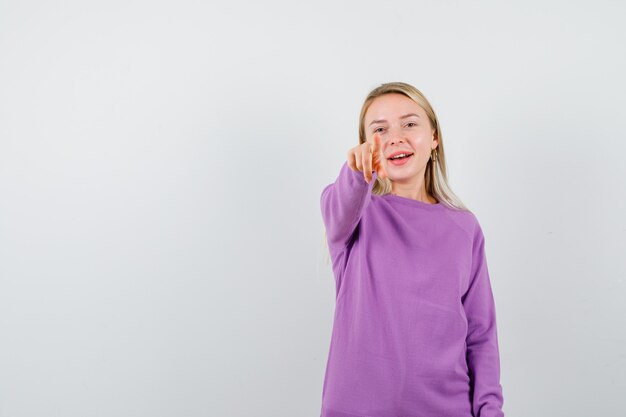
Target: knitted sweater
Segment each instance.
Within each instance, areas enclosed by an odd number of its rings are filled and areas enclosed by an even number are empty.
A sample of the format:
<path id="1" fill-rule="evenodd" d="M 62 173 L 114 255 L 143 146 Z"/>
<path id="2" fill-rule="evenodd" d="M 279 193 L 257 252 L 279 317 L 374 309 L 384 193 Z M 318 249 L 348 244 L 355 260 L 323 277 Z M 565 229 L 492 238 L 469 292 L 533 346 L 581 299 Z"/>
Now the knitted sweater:
<path id="1" fill-rule="evenodd" d="M 485 241 L 479 222 L 472 212 L 449 207 L 441 203 L 431 204 L 391 194 L 377 195 L 372 193 L 376 172 L 368 185 L 361 172 L 354 172 L 345 161 L 336 180 L 322 190 L 320 202 L 335 279 L 336 297 L 332 334 L 323 386 L 321 417 L 504 417 L 495 308 L 485 254 Z"/>

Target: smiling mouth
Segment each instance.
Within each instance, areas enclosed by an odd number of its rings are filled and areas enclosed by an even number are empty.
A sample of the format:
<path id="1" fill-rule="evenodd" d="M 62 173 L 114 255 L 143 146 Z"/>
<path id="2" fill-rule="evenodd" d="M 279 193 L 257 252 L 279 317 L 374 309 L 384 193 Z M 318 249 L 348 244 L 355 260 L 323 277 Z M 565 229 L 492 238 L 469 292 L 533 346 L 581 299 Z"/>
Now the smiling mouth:
<path id="1" fill-rule="evenodd" d="M 410 154 L 405 154 L 406 156 L 398 158 L 397 157 L 389 158 L 388 159 L 389 161 L 400 160 L 405 159 L 413 155 L 413 153 L 408 153 Z"/>

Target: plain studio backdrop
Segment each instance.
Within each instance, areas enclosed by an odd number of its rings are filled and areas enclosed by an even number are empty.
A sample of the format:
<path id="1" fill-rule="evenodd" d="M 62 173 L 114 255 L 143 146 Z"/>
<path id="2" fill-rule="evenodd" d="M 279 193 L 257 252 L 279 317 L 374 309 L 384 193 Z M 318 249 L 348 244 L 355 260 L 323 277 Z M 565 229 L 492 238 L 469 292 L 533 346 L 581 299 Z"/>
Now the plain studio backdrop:
<path id="1" fill-rule="evenodd" d="M 626 214 L 625 4 L 618 1 L 575 1 L 463 2 L 457 1 L 335 2 L 66 1 L 1 1 L 0 9 L 0 417 L 69 416 L 318 416 L 334 311 L 334 279 L 327 255 L 319 201 L 322 188 L 335 180 L 349 148 L 358 145 L 358 115 L 366 93 L 383 82 L 406 81 L 424 92 L 440 118 L 451 187 L 477 216 L 484 229 L 490 276 L 496 301 L 505 414 L 509 417 L 614 416 L 626 414 Z"/>

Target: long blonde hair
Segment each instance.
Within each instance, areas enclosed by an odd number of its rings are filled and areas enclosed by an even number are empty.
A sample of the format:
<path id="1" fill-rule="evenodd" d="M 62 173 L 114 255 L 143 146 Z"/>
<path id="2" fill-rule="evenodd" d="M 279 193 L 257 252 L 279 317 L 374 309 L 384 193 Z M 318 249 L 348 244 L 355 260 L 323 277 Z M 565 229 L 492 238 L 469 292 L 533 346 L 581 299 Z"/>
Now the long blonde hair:
<path id="1" fill-rule="evenodd" d="M 434 134 L 438 142 L 435 153 L 431 155 L 425 170 L 425 184 L 426 192 L 442 204 L 450 208 L 470 211 L 452 190 L 448 184 L 443 138 L 440 124 L 432 106 L 423 94 L 418 89 L 411 85 L 403 82 L 389 82 L 376 87 L 368 94 L 363 103 L 359 119 L 359 144 L 366 143 L 364 120 L 367 111 L 374 100 L 382 95 L 395 93 L 404 95 L 419 105 L 427 114 L 430 124 L 435 130 Z M 372 190 L 372 194 L 383 195 L 391 193 L 393 184 L 389 178 L 379 178 L 377 175 Z M 327 236 L 324 232 L 324 242 L 327 246 Z"/>

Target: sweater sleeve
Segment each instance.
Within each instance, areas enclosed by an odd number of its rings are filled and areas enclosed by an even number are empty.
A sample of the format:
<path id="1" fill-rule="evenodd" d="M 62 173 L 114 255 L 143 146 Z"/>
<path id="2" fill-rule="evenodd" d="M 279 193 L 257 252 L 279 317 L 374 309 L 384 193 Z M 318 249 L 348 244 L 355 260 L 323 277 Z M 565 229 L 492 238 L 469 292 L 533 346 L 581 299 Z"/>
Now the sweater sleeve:
<path id="1" fill-rule="evenodd" d="M 368 184 L 365 180 L 363 172 L 354 171 L 344 162 L 334 183 L 329 184 L 323 189 L 320 199 L 321 210 L 329 247 L 333 251 L 343 249 L 347 244 L 371 198 L 371 192 L 377 175 L 375 170 L 372 175 L 372 181 Z"/>
<path id="2" fill-rule="evenodd" d="M 485 240 L 480 224 L 476 222 L 473 244 L 471 276 L 467 292 L 461 298 L 468 322 L 468 329 L 466 338 L 467 352 L 467 360 L 472 389 L 472 409 L 474 417 L 504 417 L 502 409 L 503 403 L 502 388 L 500 384 L 500 365 L 496 321 L 495 303 L 490 282 L 485 251 Z"/>

